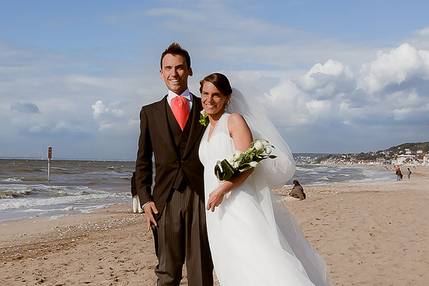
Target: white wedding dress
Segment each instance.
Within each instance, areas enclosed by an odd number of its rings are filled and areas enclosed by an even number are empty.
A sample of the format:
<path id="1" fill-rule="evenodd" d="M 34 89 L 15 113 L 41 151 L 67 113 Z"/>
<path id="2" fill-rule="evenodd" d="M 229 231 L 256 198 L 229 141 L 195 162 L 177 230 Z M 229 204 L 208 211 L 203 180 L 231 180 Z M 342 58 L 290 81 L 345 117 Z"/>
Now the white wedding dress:
<path id="1" fill-rule="evenodd" d="M 247 286 L 256 285 L 273 286 L 288 285 L 292 286 L 315 285 L 329 285 L 325 273 L 325 266 L 323 261 L 307 242 L 280 200 L 274 198 L 268 185 L 264 186 L 263 178 L 258 177 L 257 170 L 261 163 L 244 183 L 225 195 L 223 202 L 212 212 L 207 210 L 206 214 L 208 237 L 215 270 L 221 286 Z M 204 167 L 204 181 L 206 206 L 210 193 L 218 186 L 219 182 L 214 173 L 216 161 L 231 157 L 236 151 L 228 130 L 228 113 L 224 113 L 217 123 L 209 138 L 210 124 L 206 130 L 200 143 L 199 152 L 200 159 Z"/>

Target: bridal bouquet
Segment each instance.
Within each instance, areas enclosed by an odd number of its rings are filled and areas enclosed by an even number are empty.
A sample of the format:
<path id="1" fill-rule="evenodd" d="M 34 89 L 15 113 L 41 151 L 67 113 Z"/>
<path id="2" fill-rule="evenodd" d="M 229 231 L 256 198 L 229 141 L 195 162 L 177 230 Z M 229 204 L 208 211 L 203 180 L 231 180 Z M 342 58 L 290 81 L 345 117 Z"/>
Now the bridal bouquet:
<path id="1" fill-rule="evenodd" d="M 259 162 L 263 160 L 268 158 L 273 159 L 277 157 L 270 154 L 274 148 L 267 140 L 257 139 L 252 142 L 250 147 L 246 151 L 242 152 L 238 152 L 234 154 L 232 159 L 225 159 L 221 161 L 218 161 L 214 169 L 216 177 L 220 180 L 228 180 L 238 175 L 243 172 L 252 168 L 256 167 Z"/>

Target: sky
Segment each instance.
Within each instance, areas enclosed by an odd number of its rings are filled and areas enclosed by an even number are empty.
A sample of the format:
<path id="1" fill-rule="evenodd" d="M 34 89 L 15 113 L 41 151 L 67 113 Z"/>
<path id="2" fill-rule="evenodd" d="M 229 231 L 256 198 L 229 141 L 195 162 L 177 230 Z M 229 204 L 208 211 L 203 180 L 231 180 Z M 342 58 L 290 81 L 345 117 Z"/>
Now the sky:
<path id="1" fill-rule="evenodd" d="M 46 158 L 47 146 L 53 146 L 55 159 L 135 160 L 139 130 L 139 113 L 141 106 L 161 99 L 166 93 L 166 88 L 159 76 L 159 56 L 172 41 L 178 42 L 190 52 L 194 74 L 189 81 L 190 90 L 198 96 L 199 80 L 209 73 L 222 72 L 250 101 L 263 107 L 294 152 L 342 153 L 376 151 L 401 143 L 429 141 L 429 1 L 308 1 L 206 0 L 113 1 L 109 0 L 76 1 L 0 1 L 0 157 L 17 157 Z"/>

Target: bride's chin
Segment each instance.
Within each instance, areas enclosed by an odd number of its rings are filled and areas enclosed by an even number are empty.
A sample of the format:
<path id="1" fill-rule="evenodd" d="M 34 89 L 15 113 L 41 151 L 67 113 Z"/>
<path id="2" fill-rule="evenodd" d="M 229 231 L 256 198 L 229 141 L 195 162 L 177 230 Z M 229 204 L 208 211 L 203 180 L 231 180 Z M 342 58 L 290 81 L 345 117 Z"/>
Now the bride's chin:
<path id="1" fill-rule="evenodd" d="M 212 118 L 216 120 L 220 118 L 224 112 L 223 111 L 219 111 L 221 112 L 211 113 L 207 112 L 207 115 Z"/>
<path id="2" fill-rule="evenodd" d="M 210 109 L 207 110 L 205 110 L 208 115 L 217 115 L 215 114 L 220 113 Z"/>

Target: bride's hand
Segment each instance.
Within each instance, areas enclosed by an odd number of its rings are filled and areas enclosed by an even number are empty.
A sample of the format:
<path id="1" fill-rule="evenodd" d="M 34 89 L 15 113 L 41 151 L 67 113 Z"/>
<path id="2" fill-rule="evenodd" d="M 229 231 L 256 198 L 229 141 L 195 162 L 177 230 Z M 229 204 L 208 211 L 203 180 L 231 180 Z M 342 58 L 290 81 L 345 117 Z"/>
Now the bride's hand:
<path id="1" fill-rule="evenodd" d="M 214 212 L 215 208 L 219 206 L 222 202 L 225 194 L 226 194 L 227 190 L 224 185 L 220 185 L 220 186 L 210 193 L 209 196 L 207 207 L 207 210 L 212 210 L 210 211 Z"/>

